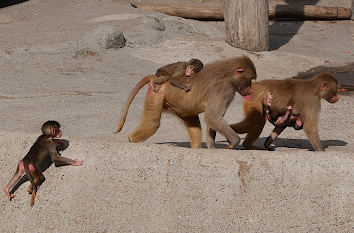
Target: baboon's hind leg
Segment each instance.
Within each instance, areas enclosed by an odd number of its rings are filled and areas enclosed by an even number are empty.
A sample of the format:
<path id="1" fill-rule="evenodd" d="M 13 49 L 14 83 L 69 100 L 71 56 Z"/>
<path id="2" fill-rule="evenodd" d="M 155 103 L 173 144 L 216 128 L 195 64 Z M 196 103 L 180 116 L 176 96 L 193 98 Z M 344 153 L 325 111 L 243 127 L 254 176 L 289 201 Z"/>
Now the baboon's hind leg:
<path id="1" fill-rule="evenodd" d="M 141 117 L 139 126 L 129 135 L 129 142 L 141 142 L 146 140 L 150 137 L 156 132 L 160 125 L 160 121 L 162 112 L 164 98 L 164 94 L 159 92 L 157 93 L 153 92 L 150 85 L 145 99 L 144 109 L 142 117 Z"/>
<path id="2" fill-rule="evenodd" d="M 246 137 L 243 143 L 243 146 L 247 149 L 261 149 L 252 145 L 259 137 L 264 127 L 265 123 L 265 119 L 264 115 L 260 112 L 255 110 L 248 112 L 244 120 L 238 123 L 230 125 L 230 126 L 236 133 L 240 134 L 247 133 Z"/>

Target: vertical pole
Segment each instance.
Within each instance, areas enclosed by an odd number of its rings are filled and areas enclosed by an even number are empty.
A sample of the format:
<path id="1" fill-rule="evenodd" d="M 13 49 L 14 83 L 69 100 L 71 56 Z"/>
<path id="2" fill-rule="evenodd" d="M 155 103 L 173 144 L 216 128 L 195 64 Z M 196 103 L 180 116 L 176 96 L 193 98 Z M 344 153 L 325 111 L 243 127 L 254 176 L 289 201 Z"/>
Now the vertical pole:
<path id="1" fill-rule="evenodd" d="M 269 51 L 269 21 L 268 4 L 268 0 L 224 0 L 223 8 L 224 14 L 226 33 L 226 42 L 232 46 L 251 51 Z"/>

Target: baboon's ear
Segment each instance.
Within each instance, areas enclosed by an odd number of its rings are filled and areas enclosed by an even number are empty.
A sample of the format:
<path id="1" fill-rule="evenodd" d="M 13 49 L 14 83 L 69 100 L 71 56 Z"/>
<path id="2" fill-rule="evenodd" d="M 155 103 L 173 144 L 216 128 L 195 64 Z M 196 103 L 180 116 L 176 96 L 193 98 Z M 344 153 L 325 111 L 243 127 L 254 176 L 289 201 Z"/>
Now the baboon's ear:
<path id="1" fill-rule="evenodd" d="M 236 68 L 234 72 L 237 76 L 238 75 L 242 73 L 243 71 L 244 73 L 244 68 Z"/>
<path id="2" fill-rule="evenodd" d="M 325 90 L 327 86 L 327 82 L 326 81 L 321 84 L 321 89 L 324 90 Z"/>

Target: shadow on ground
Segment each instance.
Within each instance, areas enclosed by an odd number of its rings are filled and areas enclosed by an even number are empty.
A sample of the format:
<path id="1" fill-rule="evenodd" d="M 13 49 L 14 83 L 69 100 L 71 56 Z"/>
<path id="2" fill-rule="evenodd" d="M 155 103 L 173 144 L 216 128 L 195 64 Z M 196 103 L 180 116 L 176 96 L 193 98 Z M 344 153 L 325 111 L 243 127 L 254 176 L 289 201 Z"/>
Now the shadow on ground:
<path id="1" fill-rule="evenodd" d="M 307 149 L 313 151 L 313 148 L 309 140 L 305 139 L 292 139 L 278 138 L 274 141 L 275 149 L 278 147 L 292 148 L 303 149 Z M 346 146 L 347 142 L 340 140 L 322 140 L 321 142 L 325 150 L 329 147 L 334 146 Z M 161 143 L 157 143 L 155 144 L 166 145 L 170 145 L 178 147 L 190 148 L 190 142 L 165 142 Z M 229 144 L 225 141 L 217 141 L 214 146 L 218 149 L 225 149 Z M 266 139 L 266 137 L 265 137 L 258 139 L 254 144 L 254 146 L 264 148 L 264 143 Z M 241 150 L 246 150 L 241 146 L 240 145 L 236 147 L 236 149 Z M 206 144 L 202 142 L 202 148 L 207 148 Z"/>
<path id="2" fill-rule="evenodd" d="M 297 19 L 295 22 L 293 18 L 292 21 L 288 21 L 285 19 L 279 20 L 281 19 L 276 19 L 274 23 L 273 24 L 269 26 L 269 43 L 270 51 L 279 49 L 281 47 L 289 42 L 297 33 L 302 25 L 303 25 L 304 21 Z M 304 6 L 304 2 L 299 2 L 296 0 L 284 0 L 288 5 L 295 6 Z M 320 1 L 318 0 L 308 0 L 307 2 L 306 0 L 306 5 L 314 5 Z M 276 12 L 282 12 L 279 10 L 285 6 L 281 4 L 277 4 L 279 5 L 276 5 Z"/>
<path id="3" fill-rule="evenodd" d="M 275 145 L 275 149 L 278 147 L 294 148 L 301 149 L 308 149 L 312 151 L 313 151 L 313 148 L 309 140 L 305 139 L 290 139 L 282 138 L 278 138 L 272 143 Z M 340 140 L 321 140 L 324 149 L 327 149 L 328 147 L 335 146 L 346 146 L 347 142 Z M 263 142 L 261 144 L 262 146 L 267 137 L 263 137 L 258 140 L 258 142 L 261 141 Z"/>
<path id="4" fill-rule="evenodd" d="M 21 3 L 28 1 L 29 0 L 1 0 L 0 3 L 0 8 L 4 8 L 10 6 Z"/>

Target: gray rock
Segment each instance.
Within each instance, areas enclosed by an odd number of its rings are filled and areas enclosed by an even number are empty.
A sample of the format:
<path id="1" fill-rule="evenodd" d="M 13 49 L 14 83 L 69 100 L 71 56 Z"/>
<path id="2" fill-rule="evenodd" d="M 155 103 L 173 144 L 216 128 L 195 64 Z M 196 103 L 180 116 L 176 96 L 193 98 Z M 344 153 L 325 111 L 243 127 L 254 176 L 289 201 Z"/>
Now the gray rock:
<path id="1" fill-rule="evenodd" d="M 116 48 L 116 49 L 121 48 L 125 46 L 126 40 L 123 33 L 122 33 L 118 27 L 110 26 L 104 25 L 106 26 L 101 26 L 96 29 L 92 32 L 86 35 L 84 40 L 89 47 L 93 49 L 98 48 L 103 48 L 107 49 Z"/>
<path id="2" fill-rule="evenodd" d="M 126 33 L 127 41 L 127 45 L 130 47 L 144 47 L 153 45 L 161 42 L 165 40 L 165 26 L 158 18 L 151 16 L 144 16 L 139 19 L 140 22 L 135 26 L 130 28 Z"/>
<path id="3" fill-rule="evenodd" d="M 145 16 L 147 17 L 142 17 L 141 20 L 142 28 L 150 28 L 155 29 L 161 31 L 165 31 L 165 26 L 158 18 L 151 16 Z"/>

